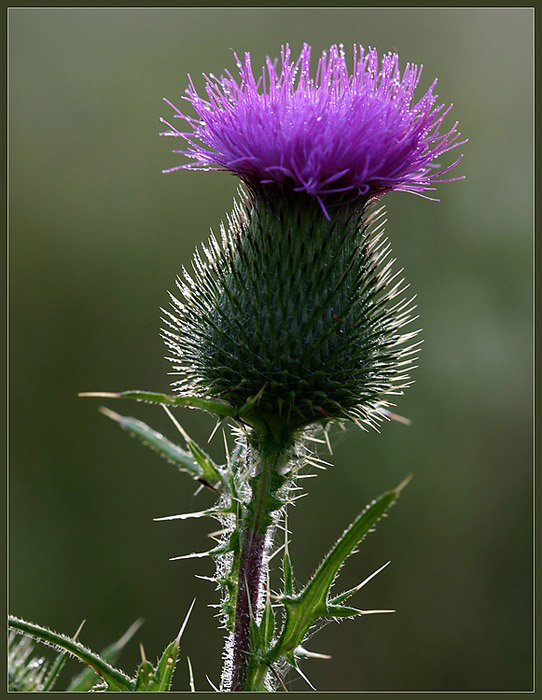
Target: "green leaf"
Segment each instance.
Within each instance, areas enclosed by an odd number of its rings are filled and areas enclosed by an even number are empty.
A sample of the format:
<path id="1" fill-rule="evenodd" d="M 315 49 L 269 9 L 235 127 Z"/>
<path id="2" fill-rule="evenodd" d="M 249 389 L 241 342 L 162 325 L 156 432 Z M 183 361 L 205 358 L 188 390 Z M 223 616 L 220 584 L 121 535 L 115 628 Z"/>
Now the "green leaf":
<path id="1" fill-rule="evenodd" d="M 291 596 L 294 594 L 293 583 L 293 569 L 291 561 L 288 550 L 285 546 L 282 567 L 283 565 L 283 570 L 284 592 L 286 596 Z"/>
<path id="2" fill-rule="evenodd" d="M 46 661 L 35 654 L 36 650 L 33 639 L 19 634 L 14 630 L 10 630 L 8 636 L 7 681 L 7 692 L 33 692 L 42 690 L 48 669 Z"/>
<path id="3" fill-rule="evenodd" d="M 222 474 L 218 469 L 217 465 L 212 461 L 208 454 L 203 451 L 192 439 L 188 438 L 187 441 L 187 445 L 194 459 L 201 468 L 203 473 L 203 479 L 209 482 L 218 481 L 224 484 L 226 483 L 225 477 Z"/>
<path id="4" fill-rule="evenodd" d="M 92 668 L 106 682 L 108 689 L 112 691 L 133 691 L 133 681 L 122 672 L 113 667 L 97 654 L 88 649 L 78 642 L 65 635 L 57 633 L 45 628 L 10 615 L 9 622 L 10 627 L 51 647 L 64 650 Z"/>
<path id="5" fill-rule="evenodd" d="M 218 468 L 206 454 L 191 439 L 188 444 L 190 452 L 183 449 L 143 422 L 132 417 L 123 416 L 101 406 L 100 411 L 105 415 L 118 423 L 120 427 L 131 435 L 138 438 L 142 443 L 155 451 L 170 462 L 176 465 L 179 470 L 189 473 L 195 478 L 210 484 L 218 482 L 224 484 L 225 480 Z"/>
<path id="6" fill-rule="evenodd" d="M 141 619 L 134 622 L 121 638 L 104 649 L 100 654 L 101 658 L 110 663 L 115 663 L 126 645 L 141 626 L 143 621 Z M 96 684 L 96 673 L 90 668 L 84 670 L 71 681 L 67 689 L 68 691 L 81 692 L 89 691 Z"/>
<path id="7" fill-rule="evenodd" d="M 56 658 L 48 673 L 46 678 L 43 684 L 42 692 L 46 693 L 47 691 L 51 690 L 64 666 L 68 657 L 68 652 L 62 651 Z M 93 675 L 96 677 L 96 674 Z"/>
<path id="8" fill-rule="evenodd" d="M 42 692 L 46 692 L 51 690 L 58 677 L 64 666 L 68 655 L 67 652 L 60 652 L 57 656 L 52 666 L 51 667 L 42 687 Z"/>
<path id="9" fill-rule="evenodd" d="M 178 655 L 179 647 L 179 641 L 177 638 L 169 645 L 165 649 L 158 663 L 156 674 L 157 682 L 155 690 L 159 691 L 166 691 L 170 689 L 174 670 Z"/>
<path id="10" fill-rule="evenodd" d="M 195 603 L 194 599 L 189 609 L 177 636 L 165 649 L 155 669 L 145 657 L 138 668 L 136 684 L 135 688 L 136 692 L 144 691 L 165 692 L 170 689 L 174 670 L 177 659 L 180 646 L 180 642 Z M 144 653 L 142 648 L 142 655 L 144 658 Z"/>
<path id="11" fill-rule="evenodd" d="M 48 673 L 43 685 L 42 691 L 46 692 L 51 690 L 64 666 L 68 656 L 67 652 L 61 652 L 56 658 Z M 83 621 L 73 637 L 73 640 L 76 640 L 85 622 Z M 95 677 L 94 672 L 93 675 Z"/>
<path id="12" fill-rule="evenodd" d="M 329 604 L 328 594 L 340 568 L 367 534 L 395 501 L 401 491 L 411 478 L 409 478 L 392 491 L 385 493 L 369 505 L 353 522 L 345 531 L 317 569 L 312 578 L 298 595 L 284 595 L 281 600 L 286 610 L 286 619 L 280 638 L 268 657 L 268 661 L 272 663 L 281 656 L 292 654 L 296 647 L 300 646 L 310 627 L 319 619 L 334 617 L 349 617 L 364 613 L 354 608 Z"/>
<path id="13" fill-rule="evenodd" d="M 260 648 L 265 653 L 270 647 L 273 637 L 275 629 L 275 615 L 270 600 L 267 600 L 260 624 Z"/>
<path id="14" fill-rule="evenodd" d="M 162 404 L 179 407 L 199 408 L 215 415 L 226 417 L 236 417 L 239 412 L 226 402 L 219 400 L 208 400 L 195 397 L 179 396 L 173 396 L 159 393 L 134 390 L 121 392 L 80 392 L 77 396 L 85 398 L 98 398 L 129 399 L 149 403 Z"/>
<path id="15" fill-rule="evenodd" d="M 334 618 L 348 618 L 360 616 L 364 614 L 363 611 L 356 608 L 347 606 L 343 606 L 327 605 L 325 617 Z"/>
<path id="16" fill-rule="evenodd" d="M 137 672 L 135 690 L 136 692 L 156 691 L 156 681 L 155 670 L 152 664 L 149 661 L 145 660 L 140 663 Z"/>

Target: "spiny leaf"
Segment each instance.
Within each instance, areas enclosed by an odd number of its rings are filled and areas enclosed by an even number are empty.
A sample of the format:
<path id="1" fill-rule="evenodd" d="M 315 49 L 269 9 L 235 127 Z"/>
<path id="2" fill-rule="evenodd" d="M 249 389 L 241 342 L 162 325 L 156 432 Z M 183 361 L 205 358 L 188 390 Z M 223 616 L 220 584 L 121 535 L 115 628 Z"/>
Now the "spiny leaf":
<path id="1" fill-rule="evenodd" d="M 318 568 L 313 577 L 299 596 L 299 600 L 311 601 L 315 607 L 325 604 L 327 595 L 338 572 L 345 560 L 352 554 L 356 547 L 397 498 L 400 492 L 408 482 L 406 480 L 394 490 L 384 494 L 370 504 L 353 522 L 346 530 Z"/>
<path id="2" fill-rule="evenodd" d="M 100 654 L 101 658 L 110 663 L 115 663 L 123 649 L 144 622 L 140 619 L 133 623 L 120 639 L 105 648 Z M 83 671 L 71 681 L 67 689 L 68 691 L 81 692 L 89 691 L 96 682 L 96 673 L 90 668 Z"/>
<path id="3" fill-rule="evenodd" d="M 62 652 L 57 655 L 55 660 L 48 673 L 43 685 L 42 692 L 46 692 L 52 689 L 52 688 L 64 666 L 68 656 L 67 652 Z"/>
<path id="4" fill-rule="evenodd" d="M 370 504 L 353 522 L 346 530 L 320 565 L 312 578 L 297 596 L 286 595 L 281 598 L 286 610 L 286 620 L 280 638 L 268 657 L 271 664 L 279 657 L 292 652 L 297 647 L 301 645 L 308 630 L 317 620 L 333 617 L 349 617 L 363 613 L 354 608 L 332 605 L 328 600 L 328 594 L 338 572 L 344 562 L 353 552 L 359 543 L 394 502 L 405 485 L 410 481 L 410 477 L 395 489 L 384 494 Z"/>
<path id="5" fill-rule="evenodd" d="M 363 611 L 353 607 L 345 606 L 341 606 L 327 605 L 326 610 L 325 617 L 332 618 L 348 618 L 355 617 L 363 615 Z"/>
<path id="6" fill-rule="evenodd" d="M 284 594 L 287 596 L 291 596 L 294 594 L 293 585 L 293 569 L 291 561 L 287 547 L 285 547 L 282 566 L 283 566 Z"/>
<path id="7" fill-rule="evenodd" d="M 61 652 L 56 658 L 48 673 L 43 685 L 42 691 L 45 692 L 51 690 L 64 666 L 68 656 L 67 652 Z M 83 621 L 72 638 L 76 640 L 85 622 L 83 619 Z"/>
<path id="8" fill-rule="evenodd" d="M 341 604 L 362 588 L 385 568 L 391 563 L 388 561 L 382 566 L 374 572 L 358 585 L 336 596 L 329 600 L 330 604 L 337 605 Z"/>
<path id="9" fill-rule="evenodd" d="M 35 656 L 34 640 L 10 630 L 8 638 L 7 681 L 7 690 L 11 692 L 32 692 L 42 690 L 47 671 L 47 664 L 44 658 Z"/>
<path id="10" fill-rule="evenodd" d="M 260 624 L 260 647 L 264 652 L 268 650 L 271 644 L 273 638 L 275 627 L 275 615 L 270 601 L 267 601 Z"/>
<path id="11" fill-rule="evenodd" d="M 155 451 L 163 457 L 177 466 L 180 471 L 184 471 L 190 474 L 195 478 L 210 484 L 214 482 L 224 483 L 224 478 L 217 467 L 203 451 L 194 443 L 190 442 L 190 453 L 183 449 L 143 422 L 132 417 L 123 416 L 102 406 L 99 410 L 105 415 L 119 424 L 121 428 L 133 436 L 138 438 L 141 442 Z"/>
<path id="12" fill-rule="evenodd" d="M 156 671 L 156 685 L 154 689 L 160 692 L 164 692 L 169 690 L 171 685 L 173 673 L 178 656 L 179 646 L 178 641 L 176 639 L 166 647 L 158 663 Z"/>
<path id="13" fill-rule="evenodd" d="M 138 692 L 165 692 L 170 690 L 173 674 L 178 655 L 181 639 L 189 619 L 195 603 L 194 599 L 187 613 L 177 636 L 165 649 L 157 663 L 156 669 L 146 658 L 143 645 L 140 645 L 142 660 L 137 671 L 134 691 Z"/>
<path id="14" fill-rule="evenodd" d="M 156 668 L 145 658 L 144 650 L 141 645 L 142 661 L 139 666 L 137 671 L 135 692 L 164 692 L 170 689 L 172 677 L 179 649 L 179 636 L 166 647 L 159 661 Z"/>
<path id="15" fill-rule="evenodd" d="M 181 396 L 175 396 L 152 392 L 137 390 L 120 392 L 80 392 L 77 396 L 85 398 L 101 398 L 124 399 L 131 399 L 143 402 L 169 405 L 179 407 L 199 408 L 215 415 L 227 417 L 236 417 L 239 412 L 223 400 L 208 400 L 195 397 Z"/>
<path id="16" fill-rule="evenodd" d="M 64 650 L 92 668 L 107 684 L 108 690 L 117 691 L 133 691 L 133 681 L 122 672 L 108 664 L 104 659 L 78 642 L 65 635 L 57 633 L 45 628 L 10 615 L 9 622 L 10 627 L 51 647 Z"/>
<path id="17" fill-rule="evenodd" d="M 217 466 L 206 452 L 193 440 L 171 412 L 164 404 L 163 408 L 170 419 L 183 437 L 190 452 L 203 471 L 203 480 L 209 483 L 218 479 L 225 485 L 227 483 L 226 476 L 222 474 Z"/>
<path id="18" fill-rule="evenodd" d="M 180 646 L 180 642 L 185 629 L 195 604 L 194 598 L 187 613 L 176 638 L 165 649 L 158 663 L 156 672 L 157 682 L 157 686 L 156 690 L 161 691 L 166 691 L 170 689 L 173 673 L 177 659 Z"/>
<path id="19" fill-rule="evenodd" d="M 224 476 L 219 472 L 217 467 L 211 459 L 191 438 L 187 443 L 187 445 L 193 457 L 202 470 L 204 479 L 211 482 L 217 480 L 217 476 L 220 482 L 224 484 L 226 483 Z"/>
<path id="20" fill-rule="evenodd" d="M 140 664 L 137 671 L 135 691 L 138 692 L 143 692 L 156 690 L 156 681 L 155 670 L 152 664 L 148 660 L 144 660 Z"/>

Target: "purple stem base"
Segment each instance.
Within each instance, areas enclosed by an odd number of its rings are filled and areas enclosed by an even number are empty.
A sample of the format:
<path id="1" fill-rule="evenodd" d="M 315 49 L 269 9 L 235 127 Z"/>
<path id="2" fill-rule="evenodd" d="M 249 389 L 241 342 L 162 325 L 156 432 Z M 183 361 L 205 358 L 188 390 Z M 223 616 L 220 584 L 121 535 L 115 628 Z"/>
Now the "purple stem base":
<path id="1" fill-rule="evenodd" d="M 242 691 L 249 659 L 250 639 L 250 623 L 251 615 L 257 614 L 261 584 L 262 567 L 266 536 L 251 529 L 245 532 L 243 539 L 238 581 L 238 592 L 236 602 L 232 674 L 230 691 Z"/>

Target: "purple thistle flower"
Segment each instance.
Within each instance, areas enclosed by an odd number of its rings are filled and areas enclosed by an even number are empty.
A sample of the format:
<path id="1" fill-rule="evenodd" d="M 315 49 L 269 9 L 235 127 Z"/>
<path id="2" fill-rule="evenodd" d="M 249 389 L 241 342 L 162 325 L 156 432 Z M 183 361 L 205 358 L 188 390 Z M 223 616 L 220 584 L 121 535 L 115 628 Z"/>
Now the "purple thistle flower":
<path id="1" fill-rule="evenodd" d="M 164 173 L 180 169 L 218 169 L 233 172 L 252 188 L 260 192 L 272 188 L 306 194 L 316 198 L 328 219 L 327 206 L 360 198 L 364 201 L 394 189 L 418 194 L 435 189 L 434 183 L 457 180 L 463 177 L 442 180 L 441 176 L 461 161 L 461 157 L 444 169 L 434 162 L 438 157 L 466 142 L 458 142 L 457 121 L 449 131 L 441 133 L 441 126 L 451 107 L 435 106 L 434 82 L 419 101 L 414 101 L 414 92 L 420 80 L 422 68 L 408 63 L 401 76 L 397 54 L 386 53 L 380 62 L 376 50 L 354 46 L 352 73 L 348 70 L 342 46 L 333 45 L 318 61 L 315 78 L 311 77 L 311 49 L 306 43 L 297 61 L 292 61 L 288 44 L 281 48 L 281 65 L 268 57 L 259 77 L 254 77 L 249 52 L 245 53 L 243 63 L 235 53 L 239 75 L 235 78 L 229 71 L 219 78 L 205 75 L 207 100 L 199 95 L 190 77 L 185 99 L 193 106 L 198 118 L 187 116 L 166 99 L 175 113 L 173 118 L 185 121 L 191 129 L 190 133 L 181 131 L 165 120 L 160 120 L 170 128 L 161 135 L 182 137 L 188 144 L 185 150 L 173 150 L 195 161 L 168 168 Z"/>

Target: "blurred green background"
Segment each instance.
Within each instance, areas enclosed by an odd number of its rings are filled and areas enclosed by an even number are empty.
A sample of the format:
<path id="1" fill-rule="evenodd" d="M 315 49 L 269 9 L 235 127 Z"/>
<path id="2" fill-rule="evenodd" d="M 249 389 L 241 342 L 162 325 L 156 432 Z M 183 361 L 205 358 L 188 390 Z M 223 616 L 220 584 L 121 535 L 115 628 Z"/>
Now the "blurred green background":
<path id="1" fill-rule="evenodd" d="M 185 637 L 184 650 L 192 659 L 198 690 L 209 689 L 205 675 L 218 682 L 222 637 L 208 604 L 216 602 L 214 588 L 193 575 L 212 573 L 209 560 L 168 562 L 169 557 L 207 548 L 210 523 L 154 523 L 151 518 L 206 506 L 207 494 L 194 495 L 195 485 L 96 412 L 99 401 L 77 399 L 77 391 L 138 388 L 167 391 L 169 369 L 159 334 L 159 312 L 183 263 L 231 207 L 237 181 L 226 173 L 160 173 L 181 159 L 169 153 L 180 142 L 159 138 L 159 116 L 171 116 L 161 97 L 177 100 L 186 86 L 186 76 L 234 68 L 232 51 L 251 50 L 254 66 L 289 41 L 295 54 L 306 40 L 317 53 L 335 41 L 397 51 L 402 62 L 424 63 L 421 91 L 438 75 L 440 100 L 455 103 L 452 114 L 469 140 L 458 172 L 468 179 L 440 186 L 440 205 L 399 193 L 388 196 L 389 232 L 395 255 L 417 297 L 424 342 L 414 386 L 398 402 L 398 412 L 413 419 L 412 427 L 386 423 L 379 436 L 352 429 L 335 443 L 335 467 L 306 482 L 310 494 L 290 513 L 297 578 L 305 579 L 340 532 L 367 502 L 412 472 L 416 477 L 390 515 L 343 570 L 343 585 L 354 585 L 390 558 L 393 563 L 356 597 L 360 607 L 394 607 L 398 613 L 328 626 L 311 641 L 309 648 L 334 655 L 331 661 L 306 661 L 304 670 L 319 690 L 528 690 L 532 684 L 532 167 L 532 9 L 305 9 L 12 9 L 9 14 L 11 412 L 10 611 L 68 633 L 86 618 L 82 640 L 94 649 L 101 649 L 141 615 L 146 622 L 120 662 L 130 672 L 137 664 L 139 639 L 152 659 L 173 638 L 194 595 L 198 601 Z M 142 418 L 175 439 L 175 430 L 159 407 L 108 403 L 113 409 Z M 203 416 L 186 410 L 177 414 L 195 438 L 205 441 L 214 424 Z M 177 672 L 176 689 L 189 688 L 184 659 Z M 221 458 L 220 438 L 208 448 Z M 303 681 L 293 680 L 291 689 L 308 689 Z"/>

